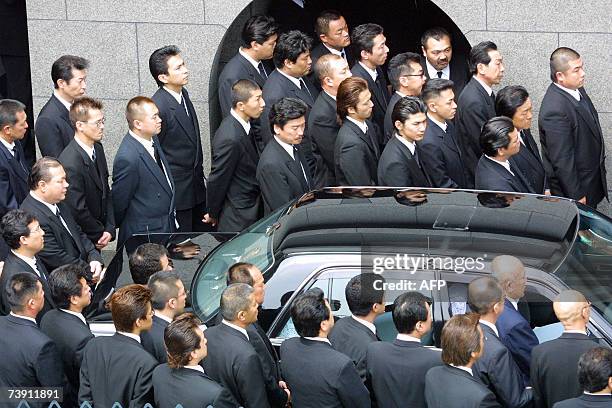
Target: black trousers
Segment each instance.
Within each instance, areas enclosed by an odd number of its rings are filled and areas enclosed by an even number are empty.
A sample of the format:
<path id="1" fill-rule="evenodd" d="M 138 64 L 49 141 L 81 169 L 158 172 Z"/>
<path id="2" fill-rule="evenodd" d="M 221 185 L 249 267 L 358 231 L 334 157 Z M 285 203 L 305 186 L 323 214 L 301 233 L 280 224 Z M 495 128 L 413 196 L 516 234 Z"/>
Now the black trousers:
<path id="1" fill-rule="evenodd" d="M 202 220 L 206 211 L 206 203 L 202 202 L 192 208 L 176 211 L 176 219 L 179 224 L 178 232 L 205 232 L 214 231 L 210 224 L 205 224 Z"/>

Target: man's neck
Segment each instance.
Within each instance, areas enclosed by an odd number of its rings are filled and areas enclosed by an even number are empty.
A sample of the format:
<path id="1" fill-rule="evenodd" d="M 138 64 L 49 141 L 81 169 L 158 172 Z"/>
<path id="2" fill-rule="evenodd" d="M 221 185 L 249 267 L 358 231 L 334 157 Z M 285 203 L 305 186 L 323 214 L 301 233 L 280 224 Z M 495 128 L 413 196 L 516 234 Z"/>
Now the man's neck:
<path id="1" fill-rule="evenodd" d="M 64 92 L 63 92 L 61 88 L 59 88 L 55 90 L 57 93 L 57 95 L 65 101 L 71 104 L 74 102 L 74 98 L 73 98 Z"/>
<path id="2" fill-rule="evenodd" d="M 152 140 L 153 135 L 144 135 L 139 132 L 136 130 L 131 130 L 135 135 L 143 139 L 148 141 Z"/>
<path id="3" fill-rule="evenodd" d="M 34 259 L 36 254 L 37 253 L 33 251 L 26 247 L 21 247 L 17 249 L 13 249 L 12 251 L 24 257 L 30 258 Z"/>
<path id="4" fill-rule="evenodd" d="M 259 63 L 261 60 L 257 57 L 256 53 L 253 48 L 247 48 L 241 47 L 242 52 L 246 54 L 255 61 Z"/>
<path id="5" fill-rule="evenodd" d="M 367 67 L 372 70 L 376 70 L 378 66 L 374 64 L 369 60 L 361 60 L 360 62 Z"/>
<path id="6" fill-rule="evenodd" d="M 322 41 L 323 45 L 328 48 L 331 49 L 333 49 L 339 52 L 343 51 L 344 48 L 342 47 L 339 48 L 328 43 Z"/>
<path id="7" fill-rule="evenodd" d="M 176 94 L 181 94 L 182 90 L 183 87 L 181 85 L 177 85 L 173 84 L 165 83 L 163 86 L 174 92 L 178 93 Z"/>
<path id="8" fill-rule="evenodd" d="M 248 116 L 245 112 L 237 110 L 234 109 L 234 112 L 244 121 L 248 123 L 250 122 L 252 118 Z"/>
<path id="9" fill-rule="evenodd" d="M 565 331 L 575 331 L 586 332 L 586 325 L 584 324 L 563 324 L 564 330 Z"/>
<path id="10" fill-rule="evenodd" d="M 430 118 L 440 123 L 446 123 L 446 119 L 442 117 L 436 112 L 428 111 L 427 114 Z"/>
<path id="11" fill-rule="evenodd" d="M 413 139 L 398 132 L 396 133 L 403 139 L 410 143 L 416 143 L 416 140 Z"/>
<path id="12" fill-rule="evenodd" d="M 360 319 L 368 322 L 373 324 L 378 314 L 371 312 L 368 315 L 364 316 L 356 316 Z"/>
<path id="13" fill-rule="evenodd" d="M 155 315 L 158 316 L 162 315 L 167 318 L 171 320 L 175 319 L 174 318 L 174 313 L 172 310 L 166 309 L 158 310 L 160 309 L 155 309 Z"/>
<path id="14" fill-rule="evenodd" d="M 2 133 L 0 134 L 0 138 L 1 138 L 9 144 L 13 144 L 14 143 L 16 139 L 11 136 L 10 134 Z"/>
<path id="15" fill-rule="evenodd" d="M 335 98 L 337 95 L 337 88 L 335 88 L 327 86 L 322 86 L 322 89 L 330 95 L 334 96 Z"/>
<path id="16" fill-rule="evenodd" d="M 290 76 L 294 78 L 299 79 L 301 78 L 301 76 L 297 76 L 290 72 L 288 68 L 284 66 L 279 69 L 281 71 L 288 76 Z"/>
<path id="17" fill-rule="evenodd" d="M 70 306 L 65 310 L 68 310 L 72 312 L 82 314 L 82 312 L 83 308 L 72 304 L 70 304 Z"/>
<path id="18" fill-rule="evenodd" d="M 362 118 L 349 114 L 347 116 L 356 121 L 360 123 L 365 123 L 366 120 Z"/>
<path id="19" fill-rule="evenodd" d="M 316 337 L 323 338 L 327 339 L 328 337 L 328 333 L 326 332 L 324 332 L 320 330 L 318 336 Z"/>
<path id="20" fill-rule="evenodd" d="M 78 132 L 75 133 L 75 138 L 76 138 L 82 143 L 87 146 L 91 148 L 94 148 L 94 141 L 82 134 Z"/>
<path id="21" fill-rule="evenodd" d="M 418 97 L 419 95 L 419 94 L 414 92 L 413 90 L 400 86 L 400 89 L 398 90 L 397 91 L 406 96 Z"/>
<path id="22" fill-rule="evenodd" d="M 492 83 L 486 78 L 485 77 L 480 75 L 481 74 L 477 74 L 475 77 L 482 82 L 491 88 L 492 88 L 494 84 Z"/>
<path id="23" fill-rule="evenodd" d="M 25 310 L 25 311 L 16 312 L 14 311 L 10 311 L 15 315 L 21 317 L 29 318 L 32 319 L 36 319 L 38 313 L 34 313 L 34 312 L 29 310 Z"/>
<path id="24" fill-rule="evenodd" d="M 480 315 L 479 319 L 487 322 L 493 324 L 491 325 L 495 325 L 498 318 L 498 317 L 491 313 L 486 314 Z"/>
<path id="25" fill-rule="evenodd" d="M 240 320 L 237 320 L 233 321 L 227 321 L 230 323 L 241 328 L 246 330 L 246 328 L 252 323 L 247 323 L 239 321 Z"/>
<path id="26" fill-rule="evenodd" d="M 44 202 L 50 205 L 57 205 L 57 202 L 51 202 L 40 193 L 39 190 L 35 190 L 30 192 L 35 195 L 39 200 Z"/>

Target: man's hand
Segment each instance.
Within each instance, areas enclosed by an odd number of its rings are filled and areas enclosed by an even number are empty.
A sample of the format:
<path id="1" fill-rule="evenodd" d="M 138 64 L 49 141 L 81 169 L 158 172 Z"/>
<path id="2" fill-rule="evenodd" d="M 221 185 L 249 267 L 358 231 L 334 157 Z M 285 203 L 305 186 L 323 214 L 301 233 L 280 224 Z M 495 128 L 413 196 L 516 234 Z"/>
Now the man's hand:
<path id="1" fill-rule="evenodd" d="M 587 204 L 587 199 L 585 195 L 584 197 L 583 197 L 577 201 L 585 205 Z"/>
<path id="2" fill-rule="evenodd" d="M 281 380 L 281 381 L 278 382 L 280 388 L 284 390 L 287 394 L 288 398 L 287 403 L 291 402 L 291 393 L 287 386 L 286 382 L 285 382 Z"/>
<path id="3" fill-rule="evenodd" d="M 198 255 L 200 251 L 200 246 L 190 241 L 185 243 L 177 244 L 172 250 L 172 252 L 182 254 L 182 257 L 186 259 L 192 258 Z"/>
<path id="4" fill-rule="evenodd" d="M 109 232 L 105 231 L 100 238 L 95 246 L 98 250 L 102 249 L 102 248 L 106 247 L 111 240 L 112 236 Z"/>
<path id="5" fill-rule="evenodd" d="M 217 225 L 217 219 L 211 216 L 207 213 L 206 215 L 205 213 L 203 220 L 202 218 L 202 222 L 209 224 L 211 224 L 213 227 Z"/>
<path id="6" fill-rule="evenodd" d="M 98 261 L 92 261 L 89 263 L 92 276 L 92 280 L 95 284 L 96 283 L 101 280 L 103 276 L 102 269 L 102 264 Z"/>
<path id="7" fill-rule="evenodd" d="M 546 189 L 548 190 L 545 190 L 544 195 L 549 196 L 551 196 L 552 195 L 550 189 Z"/>

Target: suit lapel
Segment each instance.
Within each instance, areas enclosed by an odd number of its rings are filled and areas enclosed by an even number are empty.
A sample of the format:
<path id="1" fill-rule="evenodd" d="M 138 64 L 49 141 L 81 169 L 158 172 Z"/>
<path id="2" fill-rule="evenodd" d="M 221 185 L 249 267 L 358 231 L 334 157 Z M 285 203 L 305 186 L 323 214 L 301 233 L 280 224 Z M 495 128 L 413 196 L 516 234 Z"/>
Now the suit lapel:
<path id="1" fill-rule="evenodd" d="M 346 118 L 345 121 L 348 125 L 359 138 L 364 141 L 372 152 L 376 157 L 380 156 L 376 154 L 378 150 L 375 146 L 374 148 L 375 143 L 369 135 L 368 133 L 364 134 L 360 128 L 356 124 Z M 372 126 L 371 122 L 368 126 L 368 132 Z"/>
<path id="2" fill-rule="evenodd" d="M 306 181 L 304 178 L 304 173 L 299 165 L 279 143 L 274 140 L 275 145 L 280 155 L 285 158 L 285 164 L 289 170 L 299 181 L 305 191 L 309 189 Z"/>
<path id="3" fill-rule="evenodd" d="M 193 114 L 191 117 L 187 115 L 184 108 L 174 98 L 166 89 L 162 87 L 163 92 L 165 93 L 169 108 L 188 137 L 188 138 L 193 144 L 197 146 L 195 131 L 195 127 L 193 124 Z M 183 94 L 183 98 L 186 99 L 184 92 Z M 188 103 L 185 101 L 186 107 Z"/>
<path id="4" fill-rule="evenodd" d="M 19 163 L 19 162 L 4 145 L 5 144 L 0 143 L 0 154 L 4 155 L 8 164 L 10 165 L 17 177 L 18 177 L 27 183 L 28 179 L 28 173 L 25 169 L 25 164 L 22 168 L 23 163 Z M 17 141 L 15 143 L 17 149 L 19 150 L 22 158 L 24 154 Z"/>
<path id="5" fill-rule="evenodd" d="M 69 116 L 69 112 L 59 99 L 53 93 L 52 98 L 52 99 L 60 113 L 60 117 L 69 124 L 72 129 L 72 124 L 71 124 Z"/>
<path id="6" fill-rule="evenodd" d="M 166 177 L 155 161 L 143 145 L 137 141 L 129 134 L 125 137 L 129 137 L 131 139 L 128 139 L 133 146 L 139 153 L 141 159 L 149 171 L 150 171 L 160 184 L 170 196 L 173 196 L 172 189 L 168 183 Z M 163 163 L 167 170 L 169 168 L 167 163 Z M 156 141 L 156 142 L 159 147 L 159 141 Z M 172 179 L 169 176 L 168 179 Z"/>
<path id="7" fill-rule="evenodd" d="M 422 185 L 426 187 L 430 185 L 429 180 L 423 169 L 418 165 L 413 155 L 407 146 L 395 137 L 393 141 L 397 146 L 406 159 L 406 163 L 410 169 L 413 181 L 416 184 L 428 183 L 428 185 Z"/>
<path id="8" fill-rule="evenodd" d="M 81 157 L 83 161 L 84 166 L 86 166 L 88 170 L 90 176 L 94 181 L 94 182 L 100 191 L 103 191 L 102 184 L 101 180 L 95 165 L 91 160 L 91 159 L 83 149 L 79 146 L 77 142 L 73 139 L 71 142 L 72 146 L 78 153 Z M 102 159 L 99 156 L 98 152 L 96 152 L 96 158 L 98 162 Z M 95 144 L 94 149 L 95 151 Z"/>
<path id="9" fill-rule="evenodd" d="M 248 73 L 250 79 L 256 82 L 262 89 L 265 84 L 265 80 L 266 81 L 250 62 L 245 59 L 239 52 L 238 54 L 240 62 L 244 68 Z"/>
<path id="10" fill-rule="evenodd" d="M 596 117 L 594 113 L 595 111 L 594 107 L 591 102 L 589 97 L 585 93 L 582 87 L 579 91 L 584 104 L 588 105 L 588 109 L 581 103 L 577 101 L 578 111 L 581 115 L 591 130 L 593 134 L 600 143 L 602 142 L 601 137 L 601 129 Z"/>

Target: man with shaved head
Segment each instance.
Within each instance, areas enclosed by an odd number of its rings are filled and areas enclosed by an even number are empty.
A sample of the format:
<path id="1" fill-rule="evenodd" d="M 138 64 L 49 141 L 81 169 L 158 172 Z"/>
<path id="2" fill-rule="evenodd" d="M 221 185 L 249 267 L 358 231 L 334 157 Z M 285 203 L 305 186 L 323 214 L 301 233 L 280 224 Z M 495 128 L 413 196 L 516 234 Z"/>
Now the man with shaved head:
<path id="1" fill-rule="evenodd" d="M 590 315 L 590 304 L 583 294 L 574 290 L 567 290 L 559 294 L 554 300 L 553 306 L 555 314 L 564 327 L 564 333 L 557 339 L 546 342 L 534 348 L 532 352 L 531 371 L 531 379 L 535 394 L 536 407 L 544 407 L 549 408 L 559 401 L 579 396 L 583 393 L 578 380 L 577 371 L 578 362 L 582 354 L 591 349 L 598 347 L 597 343 L 588 337 L 586 330 Z"/>
<path id="2" fill-rule="evenodd" d="M 528 321 L 519 311 L 518 305 L 520 299 L 524 296 L 526 283 L 525 268 L 523 264 L 518 258 L 508 255 L 499 255 L 491 263 L 491 268 L 493 275 L 498 281 L 505 295 L 504 311 L 499 317 L 496 323 L 501 341 L 510 351 L 523 375 L 524 385 L 529 385 L 531 351 L 539 342 Z"/>

